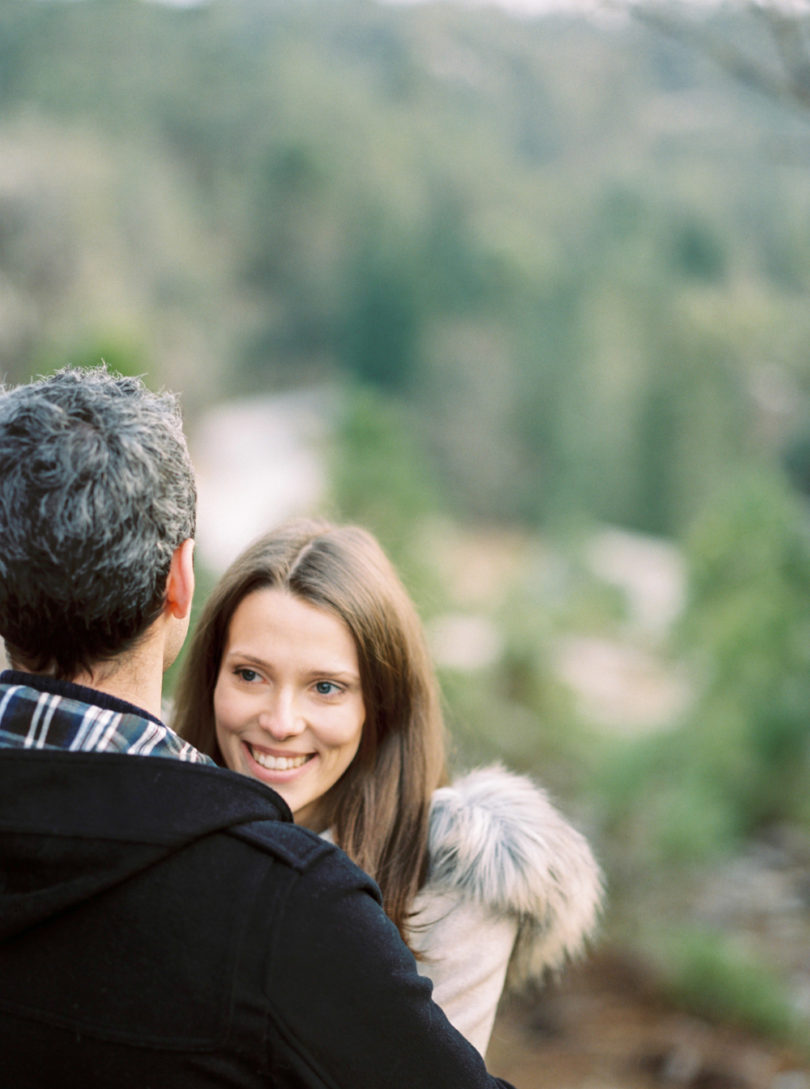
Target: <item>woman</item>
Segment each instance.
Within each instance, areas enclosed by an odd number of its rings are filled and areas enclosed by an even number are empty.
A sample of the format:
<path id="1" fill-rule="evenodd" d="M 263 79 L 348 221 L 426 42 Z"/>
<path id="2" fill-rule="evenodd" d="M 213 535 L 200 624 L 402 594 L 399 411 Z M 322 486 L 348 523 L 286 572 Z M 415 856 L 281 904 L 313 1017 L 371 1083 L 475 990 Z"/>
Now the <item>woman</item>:
<path id="1" fill-rule="evenodd" d="M 176 695 L 175 729 L 186 739 L 220 763 L 266 782 L 288 802 L 296 821 L 331 839 L 379 883 L 386 911 L 416 955 L 420 971 L 434 981 L 434 997 L 456 1027 L 484 1053 L 503 986 L 537 978 L 579 952 L 595 924 L 601 893 L 600 873 L 587 844 L 530 781 L 497 768 L 481 769 L 447 787 L 443 725 L 436 679 L 415 607 L 376 540 L 361 528 L 297 520 L 258 540 L 231 565 L 210 597 L 197 624 Z"/>

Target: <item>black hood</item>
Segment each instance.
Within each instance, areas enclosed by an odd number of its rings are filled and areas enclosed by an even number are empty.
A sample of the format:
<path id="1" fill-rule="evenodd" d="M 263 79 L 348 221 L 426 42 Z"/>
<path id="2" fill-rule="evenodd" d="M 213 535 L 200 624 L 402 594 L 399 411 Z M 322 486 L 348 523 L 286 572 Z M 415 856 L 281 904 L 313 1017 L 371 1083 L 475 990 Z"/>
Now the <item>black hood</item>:
<path id="1" fill-rule="evenodd" d="M 7 939 L 118 884 L 192 842 L 216 832 L 243 831 L 245 826 L 265 821 L 292 821 L 290 810 L 282 798 L 265 785 L 231 771 L 169 759 L 118 754 L 0 749 L 0 940 Z"/>

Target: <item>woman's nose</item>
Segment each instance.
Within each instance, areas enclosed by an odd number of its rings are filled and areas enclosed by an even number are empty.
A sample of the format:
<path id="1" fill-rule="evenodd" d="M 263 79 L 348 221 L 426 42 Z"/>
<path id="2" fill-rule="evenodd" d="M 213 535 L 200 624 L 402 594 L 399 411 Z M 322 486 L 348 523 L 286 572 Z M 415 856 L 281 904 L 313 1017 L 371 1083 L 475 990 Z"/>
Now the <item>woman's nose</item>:
<path id="1" fill-rule="evenodd" d="M 275 739 L 280 740 L 301 733 L 304 728 L 304 723 L 296 708 L 295 701 L 291 694 L 279 693 L 270 701 L 265 709 L 259 714 L 259 725 Z"/>

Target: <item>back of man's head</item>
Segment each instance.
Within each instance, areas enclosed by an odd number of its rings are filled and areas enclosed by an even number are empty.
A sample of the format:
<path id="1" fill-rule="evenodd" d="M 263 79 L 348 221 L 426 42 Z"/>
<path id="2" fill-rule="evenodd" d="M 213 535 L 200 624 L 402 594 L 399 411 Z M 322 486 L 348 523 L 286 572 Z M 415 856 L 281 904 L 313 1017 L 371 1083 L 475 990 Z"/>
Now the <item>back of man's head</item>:
<path id="1" fill-rule="evenodd" d="M 69 368 L 26 385 L 0 391 L 0 628 L 10 660 L 20 667 L 69 679 L 129 650 L 162 611 L 166 582 L 174 549 L 194 534 L 196 497 L 194 478 L 176 399 L 170 394 L 154 394 L 138 379 L 117 377 L 102 367 L 84 370 Z"/>

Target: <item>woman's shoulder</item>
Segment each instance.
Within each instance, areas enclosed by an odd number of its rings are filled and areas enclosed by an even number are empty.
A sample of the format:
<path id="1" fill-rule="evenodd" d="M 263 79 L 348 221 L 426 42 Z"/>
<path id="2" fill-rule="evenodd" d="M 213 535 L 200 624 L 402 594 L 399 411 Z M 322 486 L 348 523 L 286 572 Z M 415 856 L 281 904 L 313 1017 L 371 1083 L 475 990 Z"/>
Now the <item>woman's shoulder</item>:
<path id="1" fill-rule="evenodd" d="M 568 959 L 579 955 L 596 927 L 603 895 L 602 874 L 586 839 L 557 809 L 545 791 L 530 779 L 495 766 L 474 770 L 434 793 L 431 805 L 428 878 L 425 892 L 437 895 L 455 894 L 478 902 L 497 915 L 509 914 L 518 920 L 518 937 L 510 973 L 512 983 L 543 975 L 547 969 L 556 970 Z"/>

